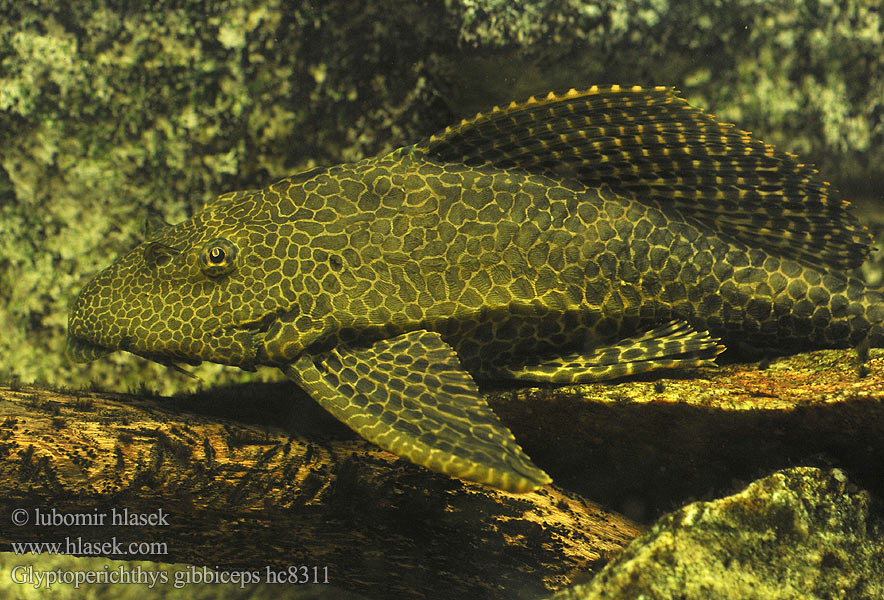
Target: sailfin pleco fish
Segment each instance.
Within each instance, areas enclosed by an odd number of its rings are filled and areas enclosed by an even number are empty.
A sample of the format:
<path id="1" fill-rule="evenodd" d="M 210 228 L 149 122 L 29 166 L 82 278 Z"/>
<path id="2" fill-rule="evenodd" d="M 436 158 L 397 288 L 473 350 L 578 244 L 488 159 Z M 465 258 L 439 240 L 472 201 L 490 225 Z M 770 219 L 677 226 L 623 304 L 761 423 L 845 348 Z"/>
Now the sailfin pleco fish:
<path id="1" fill-rule="evenodd" d="M 153 230 L 148 239 L 97 275 L 80 293 L 69 316 L 68 352 L 75 360 L 91 360 L 118 349 L 168 364 L 210 361 L 253 369 L 260 365 L 276 366 L 331 413 L 373 443 L 430 469 L 518 492 L 530 491 L 551 481 L 528 457 L 481 397 L 472 376 L 564 383 L 596 381 L 659 369 L 709 367 L 727 344 L 785 350 L 884 343 L 884 300 L 846 272 L 869 256 L 870 236 L 812 168 L 688 104 L 668 88 L 623 88 L 613 85 L 531 99 L 477 115 L 415 145 L 362 161 L 306 171 L 257 190 L 224 194 L 183 223 Z"/>

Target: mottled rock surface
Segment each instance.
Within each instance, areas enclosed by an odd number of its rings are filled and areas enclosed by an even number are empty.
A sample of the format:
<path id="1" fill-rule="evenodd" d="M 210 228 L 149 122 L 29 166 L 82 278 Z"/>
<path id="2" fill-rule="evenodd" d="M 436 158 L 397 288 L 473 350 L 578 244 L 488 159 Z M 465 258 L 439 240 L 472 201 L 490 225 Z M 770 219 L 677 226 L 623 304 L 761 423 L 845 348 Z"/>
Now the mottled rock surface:
<path id="1" fill-rule="evenodd" d="M 713 598 L 746 599 L 878 599 L 884 597 L 884 545 L 881 515 L 872 511 L 870 494 L 851 485 L 843 471 L 799 467 L 781 471 L 754 482 L 737 494 L 709 502 L 695 502 L 661 518 L 647 533 L 634 541 L 615 560 L 607 565 L 591 582 L 553 595 L 554 600 L 592 600 L 606 598 L 640 598 L 692 600 Z"/>

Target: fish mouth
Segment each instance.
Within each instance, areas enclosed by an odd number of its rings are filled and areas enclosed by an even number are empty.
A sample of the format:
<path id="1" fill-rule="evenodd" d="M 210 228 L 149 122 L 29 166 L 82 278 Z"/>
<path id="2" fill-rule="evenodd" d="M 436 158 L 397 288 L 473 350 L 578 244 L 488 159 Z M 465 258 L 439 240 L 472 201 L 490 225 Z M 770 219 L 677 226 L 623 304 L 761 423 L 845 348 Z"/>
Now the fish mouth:
<path id="1" fill-rule="evenodd" d="M 126 348 L 111 348 L 99 345 L 69 333 L 67 334 L 65 352 L 69 359 L 75 362 L 83 363 L 90 362 L 103 357 L 117 350 L 126 350 Z M 148 353 L 141 353 L 130 350 L 132 353 L 175 370 L 195 379 L 199 379 L 197 376 L 179 366 L 177 362 L 167 357 Z M 200 359 L 178 361 L 194 366 L 201 364 Z M 122 345 L 126 345 L 125 339 Z"/>
<path id="2" fill-rule="evenodd" d="M 234 340 L 230 347 L 212 348 L 209 340 L 205 355 L 191 355 L 183 354 L 180 348 L 149 348 L 139 343 L 137 338 L 130 335 L 124 335 L 120 338 L 110 340 L 110 345 L 103 345 L 92 341 L 89 329 L 81 326 L 78 320 L 72 328 L 69 324 L 65 345 L 65 353 L 69 360 L 79 363 L 87 363 L 104 357 L 116 351 L 128 352 L 145 359 L 179 370 L 176 364 L 180 363 L 197 367 L 204 360 L 241 367 L 246 370 L 255 370 L 256 359 L 263 346 L 264 337 L 278 315 L 272 314 L 264 317 L 219 328 L 216 335 L 206 337 L 230 338 Z M 233 358 L 223 355 L 228 351 Z M 80 335 L 82 329 L 86 335 Z"/>
<path id="3" fill-rule="evenodd" d="M 90 362 L 103 357 L 113 352 L 116 349 L 101 346 L 85 339 L 72 334 L 69 331 L 66 337 L 65 353 L 72 361 L 81 363 Z"/>

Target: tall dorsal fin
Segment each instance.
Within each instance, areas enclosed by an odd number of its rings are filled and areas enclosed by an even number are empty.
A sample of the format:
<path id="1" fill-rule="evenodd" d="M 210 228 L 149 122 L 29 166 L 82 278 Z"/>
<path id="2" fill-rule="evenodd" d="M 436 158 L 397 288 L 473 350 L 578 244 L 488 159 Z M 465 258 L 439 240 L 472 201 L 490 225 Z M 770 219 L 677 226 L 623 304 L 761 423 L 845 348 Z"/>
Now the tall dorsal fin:
<path id="1" fill-rule="evenodd" d="M 871 236 L 847 209 L 849 203 L 830 196 L 830 183 L 823 181 L 813 167 L 800 163 L 794 155 L 775 151 L 773 147 L 730 125 L 722 123 L 678 97 L 675 88 L 621 87 L 616 85 L 550 95 L 496 108 L 447 128 L 415 147 L 432 159 L 523 170 L 555 177 L 568 176 L 594 188 L 606 184 L 616 193 L 628 195 L 653 206 L 678 208 L 751 246 L 763 247 L 780 255 L 837 268 L 851 268 L 863 263 L 870 250 Z"/>

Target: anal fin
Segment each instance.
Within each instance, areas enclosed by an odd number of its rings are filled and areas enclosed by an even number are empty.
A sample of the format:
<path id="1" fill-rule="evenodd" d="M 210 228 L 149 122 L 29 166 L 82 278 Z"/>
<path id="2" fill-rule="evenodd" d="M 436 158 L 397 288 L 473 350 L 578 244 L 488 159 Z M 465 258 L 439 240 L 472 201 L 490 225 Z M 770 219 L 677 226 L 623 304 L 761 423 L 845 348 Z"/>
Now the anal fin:
<path id="1" fill-rule="evenodd" d="M 500 375 L 520 380 L 559 383 L 582 383 L 606 380 L 661 369 L 715 367 L 713 359 L 726 348 L 704 331 L 696 331 L 683 321 L 672 321 L 664 325 L 613 344 L 595 348 L 584 352 L 561 356 L 542 362 L 501 369 Z"/>
<path id="2" fill-rule="evenodd" d="M 304 355 L 293 364 L 282 368 L 283 372 L 303 388 L 323 407 L 366 439 L 408 460 L 436 471 L 515 492 L 529 492 L 551 481 L 550 477 L 531 462 L 508 429 L 502 424 L 484 400 L 471 376 L 463 369 L 455 352 L 437 333 L 420 330 L 377 342 L 366 348 L 339 347 L 319 355 Z"/>

